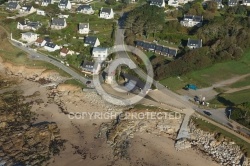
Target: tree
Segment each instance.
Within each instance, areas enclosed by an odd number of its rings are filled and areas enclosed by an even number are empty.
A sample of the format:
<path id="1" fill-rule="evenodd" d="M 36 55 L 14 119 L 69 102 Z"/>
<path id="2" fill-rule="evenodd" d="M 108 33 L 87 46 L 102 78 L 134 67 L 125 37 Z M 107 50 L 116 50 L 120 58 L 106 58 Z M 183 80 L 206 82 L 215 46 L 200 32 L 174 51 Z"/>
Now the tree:
<path id="1" fill-rule="evenodd" d="M 216 10 L 217 12 L 217 2 L 213 1 L 209 1 L 205 3 L 207 3 L 207 8 L 206 9 L 211 12 L 214 13 L 215 13 Z"/>
<path id="2" fill-rule="evenodd" d="M 109 5 L 115 5 L 116 4 L 116 0 L 105 0 L 105 3 Z"/>

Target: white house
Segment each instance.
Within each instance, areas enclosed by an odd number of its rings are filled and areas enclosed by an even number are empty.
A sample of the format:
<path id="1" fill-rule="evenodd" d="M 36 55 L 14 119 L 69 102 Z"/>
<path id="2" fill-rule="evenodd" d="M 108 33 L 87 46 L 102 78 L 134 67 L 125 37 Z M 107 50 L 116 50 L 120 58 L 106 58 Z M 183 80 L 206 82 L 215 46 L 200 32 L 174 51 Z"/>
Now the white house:
<path id="1" fill-rule="evenodd" d="M 22 37 L 21 38 L 22 40 L 27 42 L 28 43 L 35 42 L 37 40 L 38 36 L 38 34 L 30 32 L 25 32 L 27 33 L 22 33 Z"/>
<path id="2" fill-rule="evenodd" d="M 108 54 L 108 49 L 106 48 L 97 47 L 93 48 L 92 54 L 92 58 L 99 61 L 103 61 L 107 58 Z"/>
<path id="3" fill-rule="evenodd" d="M 65 28 L 67 26 L 66 19 L 62 18 L 52 18 L 51 24 L 51 28 L 57 30 L 59 30 Z"/>
<path id="4" fill-rule="evenodd" d="M 93 10 L 91 5 L 87 4 L 83 4 L 85 5 L 80 5 L 77 9 L 76 11 L 79 13 L 88 14 L 94 14 L 94 10 Z"/>
<path id="5" fill-rule="evenodd" d="M 46 15 L 45 11 L 41 10 L 38 9 L 36 14 L 39 15 L 46 16 Z"/>
<path id="6" fill-rule="evenodd" d="M 154 5 L 160 7 L 165 7 L 165 0 L 151 0 L 150 5 Z"/>
<path id="7" fill-rule="evenodd" d="M 243 0 L 243 5 L 250 6 L 250 0 Z"/>
<path id="8" fill-rule="evenodd" d="M 60 0 L 59 4 L 58 2 L 58 7 L 62 10 L 70 10 L 71 8 L 71 2 L 68 0 Z"/>
<path id="9" fill-rule="evenodd" d="M 84 38 L 84 46 L 87 46 L 96 47 L 100 45 L 100 42 L 98 38 L 93 36 L 88 36 Z"/>
<path id="10" fill-rule="evenodd" d="M 54 0 L 43 0 L 41 4 L 41 6 L 48 6 L 50 4 L 54 4 Z"/>
<path id="11" fill-rule="evenodd" d="M 26 5 L 22 7 L 19 9 L 20 14 L 21 13 L 30 14 L 36 12 L 36 10 L 33 6 L 29 5 Z"/>
<path id="12" fill-rule="evenodd" d="M 202 39 L 200 40 L 196 40 L 188 38 L 188 40 L 187 47 L 191 49 L 201 48 L 202 46 Z"/>
<path id="13" fill-rule="evenodd" d="M 225 7 L 224 6 L 222 2 L 222 0 L 212 0 L 217 3 L 217 9 L 221 9 Z"/>
<path id="14" fill-rule="evenodd" d="M 180 22 L 181 24 L 182 25 L 186 27 L 189 27 L 198 26 L 198 27 L 202 25 L 203 17 L 203 16 L 186 15 L 184 15 L 184 17 L 182 21 Z"/>
<path id="15" fill-rule="evenodd" d="M 89 27 L 89 23 L 79 23 L 78 30 L 79 34 L 88 34 L 90 30 Z"/>
<path id="16" fill-rule="evenodd" d="M 38 38 L 35 42 L 34 45 L 38 47 L 44 47 L 47 42 L 47 41 L 42 38 Z"/>
<path id="17" fill-rule="evenodd" d="M 168 3 L 168 5 L 174 7 L 178 7 L 179 5 L 179 1 L 177 0 L 169 0 Z"/>
<path id="18" fill-rule="evenodd" d="M 44 49 L 45 49 L 50 52 L 53 52 L 60 49 L 61 47 L 51 42 L 47 42 L 44 47 Z"/>
<path id="19" fill-rule="evenodd" d="M 15 2 L 11 1 L 7 3 L 6 9 L 11 11 L 18 10 L 21 8 L 21 7 L 18 2 Z"/>
<path id="20" fill-rule="evenodd" d="M 238 0 L 228 0 L 228 6 L 233 7 L 233 6 L 237 6 L 238 4 Z"/>
<path id="21" fill-rule="evenodd" d="M 42 25 L 40 22 L 32 22 L 28 20 L 23 20 L 25 21 L 18 22 L 17 25 L 17 29 L 24 30 L 34 30 L 35 31 L 39 29 Z"/>
<path id="22" fill-rule="evenodd" d="M 99 16 L 100 18 L 109 19 L 113 19 L 114 17 L 114 13 L 112 8 L 104 8 L 102 7 L 100 11 L 100 15 Z"/>

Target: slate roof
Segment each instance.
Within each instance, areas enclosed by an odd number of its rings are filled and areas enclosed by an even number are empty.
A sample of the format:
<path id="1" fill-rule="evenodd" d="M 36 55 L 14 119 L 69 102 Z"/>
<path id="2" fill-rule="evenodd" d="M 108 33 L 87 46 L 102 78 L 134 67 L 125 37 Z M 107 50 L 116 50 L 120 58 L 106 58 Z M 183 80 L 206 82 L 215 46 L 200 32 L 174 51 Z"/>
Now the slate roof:
<path id="1" fill-rule="evenodd" d="M 89 28 L 89 23 L 79 23 L 79 29 Z"/>
<path id="2" fill-rule="evenodd" d="M 44 4 L 45 3 L 51 4 L 52 0 L 43 0 Z"/>
<path id="3" fill-rule="evenodd" d="M 26 8 L 25 12 L 26 11 L 30 11 L 32 7 L 31 5 L 26 5 L 22 7 L 23 9 Z"/>
<path id="4" fill-rule="evenodd" d="M 24 32 L 26 33 L 21 33 L 28 36 L 36 35 L 36 33 L 28 32 Z"/>
<path id="5" fill-rule="evenodd" d="M 200 40 L 192 39 L 188 39 L 187 47 L 188 46 L 193 46 L 198 47 L 202 47 L 202 41 Z"/>
<path id="6" fill-rule="evenodd" d="M 156 45 L 155 50 L 155 51 L 160 52 L 162 51 L 163 46 L 159 45 Z"/>
<path id="7" fill-rule="evenodd" d="M 95 47 L 94 49 L 93 47 L 93 52 L 106 52 L 107 50 L 107 48 L 99 47 Z"/>
<path id="8" fill-rule="evenodd" d="M 163 46 L 152 43 L 145 42 L 141 41 L 136 41 L 135 44 L 136 42 L 136 46 L 142 47 L 147 50 L 152 50 L 156 52 L 159 52 L 163 54 L 168 55 L 176 56 L 177 52 L 177 50 L 178 49 L 170 48 Z"/>
<path id="9" fill-rule="evenodd" d="M 86 10 L 92 9 L 91 5 L 83 4 L 85 5 L 82 5 L 78 6 L 77 11 Z"/>
<path id="10" fill-rule="evenodd" d="M 89 71 L 93 71 L 94 67 L 94 62 L 87 61 L 83 61 L 80 66 L 82 67 L 80 68 L 82 68 Z"/>
<path id="11" fill-rule="evenodd" d="M 168 54 L 174 56 L 176 56 L 177 52 L 177 51 L 178 50 L 169 48 Z"/>
<path id="12" fill-rule="evenodd" d="M 103 8 L 102 6 L 101 11 L 101 13 L 106 13 L 111 14 L 111 8 Z"/>
<path id="13" fill-rule="evenodd" d="M 51 42 L 48 42 L 44 45 L 51 48 L 53 48 L 57 45 Z"/>
<path id="14" fill-rule="evenodd" d="M 11 9 L 16 9 L 18 5 L 18 3 L 16 2 L 9 2 L 7 5 L 8 8 Z"/>
<path id="15" fill-rule="evenodd" d="M 164 1 L 165 0 L 151 0 L 150 4 L 153 5 L 155 5 L 162 6 L 162 5 Z"/>
<path id="16" fill-rule="evenodd" d="M 67 5 L 69 1 L 67 0 L 60 0 L 59 4 L 57 5 L 62 6 L 67 6 Z"/>
<path id="17" fill-rule="evenodd" d="M 169 52 L 169 48 L 167 47 L 163 47 L 161 53 L 166 54 L 170 53 Z"/>
<path id="18" fill-rule="evenodd" d="M 188 15 L 184 15 L 184 20 L 189 19 L 187 20 L 192 20 L 198 22 L 202 22 L 203 18 L 202 16 Z"/>
<path id="19" fill-rule="evenodd" d="M 91 36 L 87 36 L 86 38 L 85 36 L 84 43 L 86 44 L 88 44 L 91 45 L 93 48 L 96 42 L 97 38 L 98 37 Z"/>
<path id="20" fill-rule="evenodd" d="M 53 18 L 51 22 L 51 25 L 55 25 L 64 26 L 66 21 L 65 20 L 64 18 Z"/>
<path id="21" fill-rule="evenodd" d="M 142 41 L 136 41 L 135 44 L 136 42 L 136 46 L 143 47 L 144 42 Z"/>

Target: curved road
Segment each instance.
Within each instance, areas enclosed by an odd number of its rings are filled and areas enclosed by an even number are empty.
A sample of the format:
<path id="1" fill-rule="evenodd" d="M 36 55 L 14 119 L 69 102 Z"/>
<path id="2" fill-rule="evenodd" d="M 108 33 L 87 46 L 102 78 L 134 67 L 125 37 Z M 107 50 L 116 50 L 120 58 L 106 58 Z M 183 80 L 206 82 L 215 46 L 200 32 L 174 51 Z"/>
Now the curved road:
<path id="1" fill-rule="evenodd" d="M 13 45 L 26 52 L 29 54 L 29 58 L 36 60 L 39 60 L 47 62 L 52 64 L 63 70 L 67 73 L 71 75 L 72 77 L 73 78 L 80 81 L 84 84 L 86 85 L 86 82 L 90 80 L 82 76 L 73 70 L 66 66 L 60 62 L 45 55 L 41 54 L 29 49 L 29 48 L 23 46 L 19 46 L 21 45 L 13 41 L 10 41 L 12 44 Z"/>

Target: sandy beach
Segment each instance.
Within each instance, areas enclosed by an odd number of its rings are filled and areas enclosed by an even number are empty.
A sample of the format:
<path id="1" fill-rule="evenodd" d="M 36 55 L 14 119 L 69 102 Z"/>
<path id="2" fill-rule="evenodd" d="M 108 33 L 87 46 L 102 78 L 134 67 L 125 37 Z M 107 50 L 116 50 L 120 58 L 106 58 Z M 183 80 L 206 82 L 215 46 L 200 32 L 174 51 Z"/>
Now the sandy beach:
<path id="1" fill-rule="evenodd" d="M 49 89 L 40 85 L 39 83 L 26 80 L 26 79 L 15 76 L 10 77 L 20 80 L 18 84 L 7 89 L 4 89 L 0 91 L 2 93 L 7 90 L 22 90 L 24 96 L 30 96 L 35 93 L 40 94 L 26 100 L 39 100 L 39 103 L 33 104 L 31 110 L 37 114 L 37 118 L 36 123 L 43 122 L 55 122 L 58 126 L 60 130 L 60 134 L 62 139 L 66 140 L 64 150 L 62 150 L 58 156 L 52 156 L 48 163 L 51 166 L 65 166 L 69 165 L 80 166 L 84 165 L 91 166 L 106 166 L 110 165 L 121 166 L 132 166 L 136 165 L 149 166 L 178 165 L 200 166 L 202 165 L 213 166 L 218 165 L 209 157 L 205 156 L 197 150 L 189 149 L 181 151 L 177 151 L 174 147 L 173 134 L 172 136 L 164 133 L 156 134 L 149 132 L 135 132 L 133 138 L 128 140 L 127 157 L 123 158 L 120 158 L 114 155 L 114 149 L 111 145 L 107 143 L 107 139 L 105 135 L 98 136 L 101 125 L 113 121 L 110 119 L 94 119 L 86 118 L 82 119 L 70 118 L 69 114 L 65 114 L 62 110 L 73 113 L 82 112 L 103 112 L 114 111 L 118 113 L 122 111 L 123 108 L 115 107 L 105 102 L 97 95 L 91 92 L 84 92 L 80 89 L 69 85 L 60 85 L 55 89 Z M 50 95 L 54 91 L 61 95 L 51 98 Z M 176 122 L 177 126 L 180 122 Z"/>

